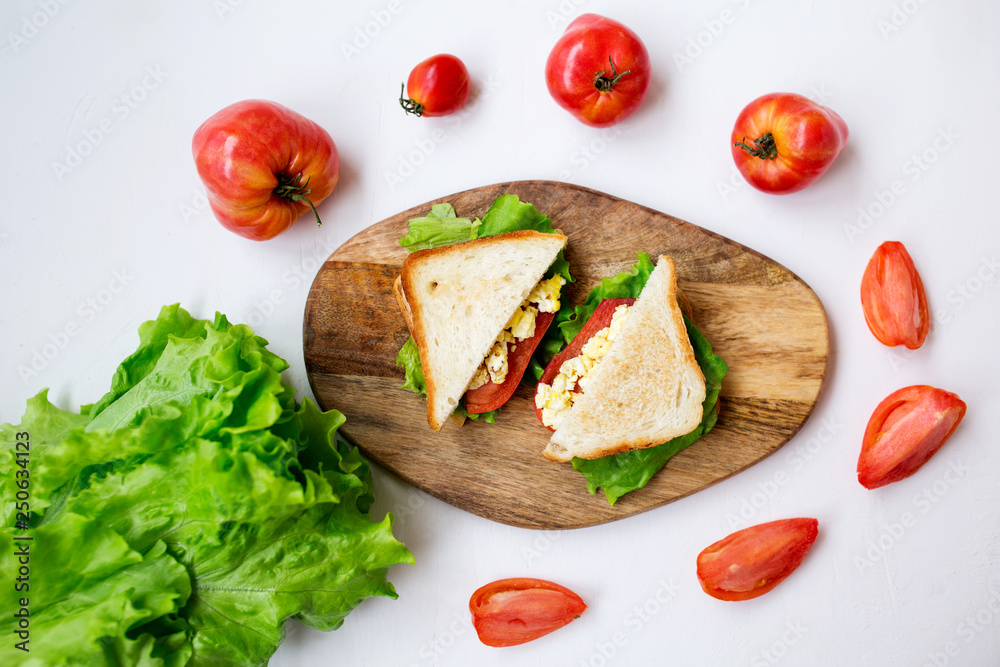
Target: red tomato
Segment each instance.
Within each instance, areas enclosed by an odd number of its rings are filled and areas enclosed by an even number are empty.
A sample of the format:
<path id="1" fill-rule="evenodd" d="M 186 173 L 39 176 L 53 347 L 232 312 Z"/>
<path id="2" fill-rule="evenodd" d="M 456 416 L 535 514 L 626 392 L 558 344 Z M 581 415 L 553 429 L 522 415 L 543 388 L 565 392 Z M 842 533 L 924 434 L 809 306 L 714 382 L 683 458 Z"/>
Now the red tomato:
<path id="1" fill-rule="evenodd" d="M 775 521 L 754 526 L 735 532 L 705 549 L 697 556 L 697 575 L 703 589 L 709 596 L 726 601 L 740 601 L 758 597 L 770 591 L 799 566 L 818 535 L 818 520 L 811 518 L 796 518 Z"/>
<path id="2" fill-rule="evenodd" d="M 540 312 L 536 315 L 535 332 L 532 337 L 516 343 L 508 353 L 508 371 L 504 383 L 498 384 L 487 381 L 482 387 L 465 392 L 465 407 L 468 414 L 478 414 L 495 410 L 505 404 L 516 390 L 530 362 L 531 357 L 554 318 L 556 313 L 544 313 Z"/>
<path id="3" fill-rule="evenodd" d="M 840 154 L 848 139 L 848 128 L 840 116 L 833 111 L 798 94 L 772 93 L 758 98 L 745 107 L 736 120 L 731 139 L 731 149 L 737 168 L 751 185 L 764 192 L 776 194 L 789 194 L 803 189 L 822 175 Z"/>
<path id="4" fill-rule="evenodd" d="M 880 342 L 888 346 L 904 345 L 910 349 L 917 349 L 923 344 L 929 331 L 930 324 L 927 299 L 922 281 L 909 254 L 901 242 L 888 241 L 879 246 L 868 263 L 861 282 L 861 300 L 865 319 L 869 329 Z"/>
<path id="5" fill-rule="evenodd" d="M 226 107 L 205 121 L 195 132 L 192 147 L 197 170 L 207 189 L 209 202 L 216 217 L 227 229 L 252 240 L 267 240 L 289 229 L 300 215 L 311 209 L 320 223 L 315 205 L 332 193 L 338 181 L 340 168 L 338 151 L 329 134 L 320 126 L 288 108 L 270 101 L 248 100 Z"/>
<path id="6" fill-rule="evenodd" d="M 564 362 L 579 355 L 584 345 L 601 330 L 609 326 L 616 308 L 620 305 L 632 306 L 637 299 L 631 298 L 603 299 L 578 334 L 572 340 L 569 345 L 551 359 L 539 381 L 550 385 Z M 542 411 L 535 405 L 535 411 L 539 422 L 543 424 Z M 551 431 L 555 431 L 550 426 L 546 426 Z M 578 386 L 575 391 L 580 391 Z"/>
<path id="7" fill-rule="evenodd" d="M 418 64 L 411 72 L 406 83 L 405 89 L 410 99 L 405 99 L 402 90 L 399 101 L 404 111 L 415 115 L 432 117 L 448 115 L 460 109 L 467 101 L 470 91 L 470 78 L 464 63 L 457 57 L 447 54 L 441 54 L 430 57 Z"/>
<path id="8" fill-rule="evenodd" d="M 531 641 L 561 628 L 580 616 L 588 607 L 579 596 L 563 586 L 544 580 L 528 578 L 512 578 L 495 581 L 480 588 L 471 595 L 469 604 L 474 626 L 482 644 L 494 647 L 514 646 Z"/>
<path id="9" fill-rule="evenodd" d="M 891 394 L 877 406 L 867 425 L 857 466 L 858 480 L 866 489 L 874 489 L 905 478 L 916 472 L 949 438 L 965 415 L 967 405 L 955 394 L 926 385 L 917 385 L 900 389 Z"/>
<path id="10" fill-rule="evenodd" d="M 641 105 L 647 94 L 651 79 L 650 59 L 644 44 L 634 32 L 619 22 L 597 15 L 588 13 L 580 16 L 570 24 L 553 48 L 546 63 L 545 73 L 548 90 L 555 101 L 582 122 L 593 127 L 609 127 L 632 115 Z"/>

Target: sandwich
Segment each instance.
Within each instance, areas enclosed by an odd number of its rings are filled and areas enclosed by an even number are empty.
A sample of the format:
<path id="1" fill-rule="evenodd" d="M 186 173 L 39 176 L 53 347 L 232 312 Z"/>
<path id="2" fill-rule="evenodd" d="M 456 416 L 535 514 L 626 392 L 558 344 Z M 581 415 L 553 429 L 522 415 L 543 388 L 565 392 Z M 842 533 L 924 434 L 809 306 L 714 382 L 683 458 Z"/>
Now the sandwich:
<path id="1" fill-rule="evenodd" d="M 503 195 L 479 221 L 457 218 L 451 205 L 436 205 L 428 216 L 410 221 L 410 233 L 400 242 L 414 251 L 406 258 L 393 289 L 410 336 L 396 359 L 407 375 L 404 387 L 426 395 L 428 425 L 438 432 L 452 415 L 460 423 L 467 417 L 494 422 L 498 410 L 512 396 L 532 361 L 532 356 L 560 308 L 561 289 L 571 278 L 562 254 L 568 239 L 551 228 L 551 221 L 513 195 Z"/>
<path id="2" fill-rule="evenodd" d="M 676 267 L 670 257 L 660 256 L 655 266 L 642 252 L 631 272 L 601 281 L 582 306 L 562 311 L 545 347 L 552 356 L 536 386 L 535 409 L 539 421 L 553 433 L 542 455 L 553 461 L 569 461 L 587 477 L 590 492 L 602 487 L 612 505 L 623 494 L 641 487 L 674 455 L 709 431 L 717 420 L 719 388 L 728 368 L 692 323 L 690 305 L 678 287 Z"/>

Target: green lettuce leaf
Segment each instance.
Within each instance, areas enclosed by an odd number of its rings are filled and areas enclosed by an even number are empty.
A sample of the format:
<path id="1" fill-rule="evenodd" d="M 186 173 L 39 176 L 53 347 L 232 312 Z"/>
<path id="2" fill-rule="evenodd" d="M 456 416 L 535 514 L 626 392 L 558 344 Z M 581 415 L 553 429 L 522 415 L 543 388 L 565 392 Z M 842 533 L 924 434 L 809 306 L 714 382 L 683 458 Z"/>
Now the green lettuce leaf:
<path id="1" fill-rule="evenodd" d="M 227 427 L 225 422 L 235 408 L 235 422 L 228 427 L 251 431 L 273 423 L 294 396 L 294 390 L 282 384 L 280 373 L 289 365 L 265 348 L 267 341 L 259 337 L 246 325 L 232 325 L 219 313 L 214 322 L 194 321 L 178 315 L 179 305 L 167 306 L 160 319 L 140 330 L 140 348 L 119 366 L 112 383 L 112 389 L 91 409 L 88 430 L 113 429 L 135 425 L 147 414 L 157 414 L 162 410 L 173 410 L 175 404 L 186 404 L 194 396 L 211 396 L 222 391 L 228 400 L 220 402 L 221 413 L 201 415 L 203 433 Z M 177 323 L 176 333 L 170 333 L 167 323 Z M 150 341 L 149 332 L 156 332 Z"/>
<path id="2" fill-rule="evenodd" d="M 481 220 L 471 221 L 466 218 L 457 218 L 454 207 L 447 203 L 433 205 L 429 215 L 409 220 L 409 233 L 398 242 L 409 251 L 445 246 L 474 239 L 522 230 L 533 230 L 545 233 L 556 233 L 551 220 L 529 203 L 520 201 L 518 195 L 506 194 L 497 198 Z M 397 356 L 396 364 L 403 369 L 406 378 L 402 387 L 420 395 L 426 395 L 426 385 L 415 340 L 411 336 L 404 344 Z M 574 282 L 562 250 L 544 276 L 561 275 L 568 282 Z M 462 401 L 454 413 L 470 419 L 494 423 L 501 409 L 479 414 L 468 414 Z M 535 374 L 540 363 L 534 354 L 524 377 Z"/>
<path id="3" fill-rule="evenodd" d="M 418 348 L 413 338 L 409 337 L 397 355 L 396 365 L 404 369 L 405 381 L 401 388 L 408 389 L 419 395 L 426 396 L 426 384 L 422 369 Z M 500 409 L 484 413 L 471 414 L 466 411 L 463 397 L 455 411 L 456 414 L 475 421 L 481 419 L 487 423 L 495 423 L 498 414 Z"/>
<path id="4" fill-rule="evenodd" d="M 480 238 L 521 230 L 532 230 L 544 233 L 557 233 L 550 219 L 536 209 L 534 205 L 526 202 L 521 202 L 516 195 L 509 194 L 498 197 L 484 216 L 479 234 Z M 561 249 L 555 260 L 544 276 L 549 277 L 560 274 L 567 282 L 575 282 Z"/>
<path id="5" fill-rule="evenodd" d="M 9 532 L 0 533 L 0 569 L 4 574 L 1 598 L 6 612 L 0 620 L 0 630 L 7 640 L 0 644 L 0 665 L 42 665 L 46 666 L 104 664 L 184 665 L 192 653 L 186 621 L 159 625 L 156 621 L 176 615 L 191 595 L 191 580 L 185 567 L 167 552 L 164 542 L 156 542 L 144 553 L 137 552 L 101 520 L 67 513 L 62 520 L 31 531 L 31 541 L 15 541 Z M 27 598 L 30 615 L 28 653 L 16 648 L 18 624 L 12 613 L 21 608 L 20 598 Z M 29 550 L 27 588 L 16 592 L 14 583 L 6 574 L 17 572 L 19 565 L 15 563 L 15 545 L 26 545 Z"/>
<path id="6" fill-rule="evenodd" d="M 72 461 L 67 464 L 56 462 L 46 470 L 44 466 L 50 452 L 59 448 L 61 442 L 73 431 L 84 427 L 88 421 L 87 415 L 58 409 L 47 400 L 48 388 L 26 402 L 26 411 L 19 425 L 3 424 L 0 428 L 0 464 L 5 471 L 11 471 L 11 475 L 3 478 L 2 512 L 4 517 L 8 520 L 15 515 L 15 500 L 13 488 L 8 489 L 8 485 L 13 483 L 14 460 L 18 440 L 29 439 L 28 461 L 32 496 L 30 505 L 32 512 L 31 525 L 37 525 L 42 510 L 49 505 L 48 493 L 76 476 L 81 466 Z M 28 434 L 19 439 L 17 433 Z M 45 474 L 36 474 L 44 470 Z"/>
<path id="7" fill-rule="evenodd" d="M 518 196 L 511 194 L 506 194 L 497 198 L 483 217 L 479 237 L 485 237 L 523 230 L 533 230 L 545 233 L 554 233 L 551 220 L 530 203 L 520 201 Z"/>
<path id="8" fill-rule="evenodd" d="M 405 377 L 405 381 L 401 388 L 412 390 L 415 394 L 426 395 L 426 384 L 422 369 L 419 353 L 415 340 L 411 336 L 406 341 L 397 356 L 396 364 L 404 369 Z"/>
<path id="9" fill-rule="evenodd" d="M 444 246 L 471 240 L 479 237 L 478 230 L 481 224 L 478 220 L 474 222 L 467 218 L 457 218 L 454 207 L 449 203 L 435 204 L 426 216 L 410 219 L 408 223 L 409 228 L 407 234 L 399 240 L 400 245 L 410 252 Z"/>
<path id="10" fill-rule="evenodd" d="M 292 617 L 318 630 L 339 629 L 347 614 L 364 599 L 373 596 L 397 597 L 393 586 L 385 580 L 389 568 L 399 562 L 413 562 L 408 551 L 391 537 L 391 516 L 376 524 L 342 504 L 318 504 L 300 514 L 275 523 L 237 525 L 217 542 L 203 539 L 199 528 L 189 524 L 170 537 L 171 548 L 192 572 L 193 595 L 182 613 L 194 629 L 192 665 L 229 665 L 264 664 L 283 639 L 285 620 Z"/>
<path id="11" fill-rule="evenodd" d="M 280 374 L 289 364 L 269 351 L 248 326 L 231 324 L 219 313 L 214 321 L 196 320 L 177 306 L 169 306 L 153 321 L 141 325 L 139 348 L 117 368 L 110 391 L 94 405 L 75 413 L 52 406 L 44 391 L 29 401 L 21 425 L 0 427 L 0 460 L 12 460 L 18 431 L 31 433 L 31 533 L 38 556 L 32 556 L 31 602 L 32 647 L 52 646 L 35 664 L 256 665 L 265 663 L 283 638 L 285 619 L 296 618 L 317 629 L 335 629 L 360 601 L 373 595 L 397 596 L 386 576 L 391 565 L 414 562 L 411 554 L 391 534 L 392 516 L 374 522 L 369 513 L 374 499 L 371 469 L 355 448 L 337 435 L 345 417 L 336 411 L 323 412 L 308 399 L 299 404 Z M 13 572 L 14 531 L 8 523 L 0 533 L 2 572 Z M 4 479 L 4 507 L 11 510 L 12 486 Z M 13 595 L 13 582 L 4 581 L 4 595 Z"/>
<path id="12" fill-rule="evenodd" d="M 463 396 L 457 409 L 456 413 L 474 421 L 483 420 L 484 422 L 492 424 L 496 422 L 496 419 L 499 414 L 502 407 L 495 410 L 481 413 L 468 413 L 465 407 L 464 396 Z"/>
<path id="13" fill-rule="evenodd" d="M 697 360 L 706 380 L 706 398 L 703 402 L 703 419 L 694 431 L 657 446 L 589 460 L 574 458 L 571 465 L 587 479 L 589 493 L 596 493 L 598 488 L 602 488 L 608 501 L 612 506 L 622 495 L 641 488 L 676 454 L 709 432 L 716 422 L 718 397 L 722 381 L 729 369 L 724 360 L 713 354 L 711 345 L 685 315 L 684 322 Z M 647 253 L 639 253 L 636 262 L 629 272 L 624 272 L 610 278 L 603 278 L 600 285 L 591 290 L 583 304 L 570 309 L 561 309 L 539 347 L 545 364 L 579 333 L 602 300 L 612 298 L 638 298 L 655 266 Z M 536 363 L 531 368 L 538 381 L 544 372 L 544 363 Z"/>
<path id="14" fill-rule="evenodd" d="M 58 514 L 48 519 L 55 522 L 64 513 L 101 517 L 136 550 L 143 551 L 181 525 L 196 523 L 203 528 L 228 522 L 261 523 L 295 515 L 313 504 L 338 500 L 327 482 L 320 477 L 318 485 L 314 474 L 305 485 L 293 478 L 282 476 L 255 457 L 251 451 L 231 450 L 221 443 L 204 439 L 192 439 L 176 449 L 162 452 L 133 467 L 93 476 L 86 488 L 64 501 Z M 164 479 L 170 479 L 170 488 L 164 488 Z"/>

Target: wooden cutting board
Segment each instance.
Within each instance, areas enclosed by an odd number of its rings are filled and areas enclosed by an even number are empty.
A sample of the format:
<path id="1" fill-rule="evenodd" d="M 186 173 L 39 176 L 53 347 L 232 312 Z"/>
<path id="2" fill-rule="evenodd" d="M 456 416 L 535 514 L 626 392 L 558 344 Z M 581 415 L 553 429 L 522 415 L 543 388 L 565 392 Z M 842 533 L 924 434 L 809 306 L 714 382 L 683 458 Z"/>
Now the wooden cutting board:
<path id="1" fill-rule="evenodd" d="M 304 319 L 304 357 L 310 383 L 321 408 L 341 410 L 348 419 L 341 431 L 371 460 L 428 493 L 462 509 L 505 524 L 536 529 L 580 528 L 624 518 L 682 498 L 742 471 L 777 450 L 801 427 L 816 403 L 825 376 L 829 347 L 828 326 L 823 306 L 811 289 L 788 269 L 742 245 L 671 216 L 587 188 L 549 181 L 520 181 L 475 188 L 416 206 L 367 228 L 336 250 L 319 270 L 307 298 Z M 469 422 L 460 427 L 450 422 L 437 434 L 427 426 L 425 398 L 400 388 L 404 377 L 394 358 L 409 335 L 390 288 L 407 253 L 396 241 L 406 233 L 408 219 L 425 214 L 433 203 L 451 201 L 460 217 L 480 218 L 499 195 L 513 193 L 542 210 L 569 239 L 566 255 L 576 280 L 563 292 L 570 303 L 579 304 L 600 279 L 630 269 L 639 251 L 671 255 L 677 267 L 680 285 L 692 304 L 695 324 L 731 367 L 721 390 L 719 422 L 709 434 L 670 460 L 645 488 L 623 496 L 612 508 L 601 493 L 589 495 L 584 478 L 569 465 L 550 462 L 541 456 L 550 433 L 539 425 L 532 407 L 533 387 L 522 385 L 501 412 L 496 424 Z"/>

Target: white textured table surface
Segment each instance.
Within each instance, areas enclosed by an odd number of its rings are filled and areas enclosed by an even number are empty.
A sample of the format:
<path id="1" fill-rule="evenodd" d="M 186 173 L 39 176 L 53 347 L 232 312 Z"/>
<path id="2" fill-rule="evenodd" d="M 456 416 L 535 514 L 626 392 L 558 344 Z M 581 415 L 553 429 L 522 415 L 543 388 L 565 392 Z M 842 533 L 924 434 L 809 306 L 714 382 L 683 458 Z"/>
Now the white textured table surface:
<path id="1" fill-rule="evenodd" d="M 286 379 L 307 393 L 301 338 L 303 308 L 310 280 L 329 253 L 365 226 L 431 198 L 498 181 L 547 178 L 585 185 L 672 214 L 750 246 L 795 271 L 819 294 L 830 317 L 832 348 L 827 382 L 813 415 L 794 439 L 759 465 L 694 496 L 637 517 L 586 530 L 544 533 L 509 528 L 454 509 L 385 474 L 376 474 L 376 513 L 395 512 L 397 533 L 418 561 L 390 572 L 401 597 L 366 601 L 332 634 L 291 624 L 274 665 L 945 665 L 1000 665 L 1000 438 L 997 427 L 1000 308 L 1000 228 L 997 217 L 997 123 L 1000 113 L 1000 5 L 984 0 L 785 1 L 741 0 L 692 3 L 383 0 L 359 3 L 186 0 L 170 3 L 64 0 L 7 0 L 0 9 L 0 122 L 4 135 L 0 243 L 2 374 L 0 421 L 17 421 L 27 398 L 46 386 L 57 405 L 75 407 L 104 393 L 116 364 L 135 348 L 137 326 L 174 301 L 203 318 L 219 311 L 253 326 L 291 366 Z M 325 126 L 339 146 L 344 171 L 337 192 L 320 206 L 322 229 L 304 219 L 287 234 L 263 244 L 248 242 L 223 229 L 208 210 L 189 150 L 192 133 L 212 112 L 243 98 L 273 98 Z M 649 49 L 655 72 L 650 96 L 636 116 L 610 130 L 588 129 L 556 106 L 544 88 L 543 61 L 569 19 L 589 10 L 610 16 L 637 30 Z M 735 116 L 750 99 L 774 90 L 798 92 L 834 107 L 851 127 L 849 146 L 828 174 L 800 194 L 780 198 L 755 192 L 737 175 L 726 144 Z M 917 475 L 871 493 L 856 483 L 855 466 L 865 424 L 877 402 L 900 386 L 928 383 L 956 392 L 968 403 L 968 415 L 952 439 Z M 799 570 L 770 594 L 748 603 L 722 603 L 703 594 L 694 575 L 698 551 L 740 526 L 791 516 L 818 517 L 821 535 Z M 516 648 L 493 650 L 479 644 L 466 611 L 469 596 L 479 585 L 507 575 L 551 578 L 577 591 L 591 606 L 581 619 L 545 639 Z M 858 293 L 861 274 L 874 248 L 888 239 L 904 241 L 921 272 L 934 316 L 930 338 L 919 352 L 889 350 L 875 341 L 864 324 Z M 453 118 L 406 118 L 395 100 L 413 64 L 439 51 L 462 56 L 475 80 L 474 103 Z"/>

